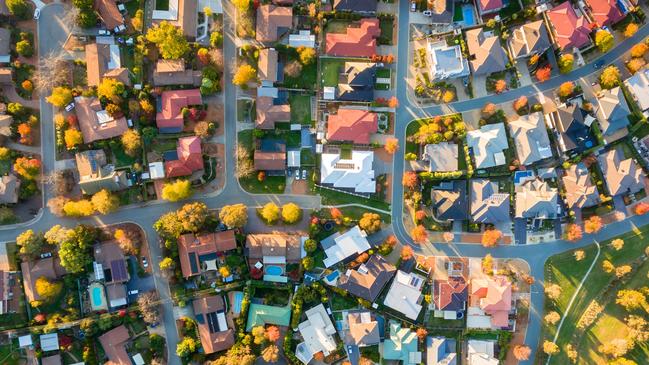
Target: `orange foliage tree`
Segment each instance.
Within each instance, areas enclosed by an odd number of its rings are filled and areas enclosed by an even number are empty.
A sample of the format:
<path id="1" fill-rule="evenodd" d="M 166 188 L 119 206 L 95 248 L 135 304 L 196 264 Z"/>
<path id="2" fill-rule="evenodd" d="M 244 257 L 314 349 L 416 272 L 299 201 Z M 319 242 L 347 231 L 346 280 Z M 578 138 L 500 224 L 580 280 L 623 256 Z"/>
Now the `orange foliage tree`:
<path id="1" fill-rule="evenodd" d="M 414 250 L 409 246 L 404 246 L 401 251 L 400 255 L 403 260 L 406 261 L 411 259 L 414 255 Z"/>
<path id="2" fill-rule="evenodd" d="M 417 174 L 413 171 L 409 171 L 405 173 L 404 174 L 402 180 L 402 184 L 406 187 L 412 190 L 413 189 L 417 186 L 418 182 L 418 178 Z"/>
<path id="3" fill-rule="evenodd" d="M 501 79 L 499 80 L 497 80 L 494 84 L 494 89 L 496 93 L 500 93 L 504 92 L 507 88 L 507 83 L 505 80 Z"/>
<path id="4" fill-rule="evenodd" d="M 527 97 L 523 95 L 516 99 L 513 104 L 513 108 L 517 111 L 519 111 L 528 106 L 528 101 Z"/>
<path id="5" fill-rule="evenodd" d="M 571 96 L 574 92 L 575 88 L 575 84 L 571 81 L 567 81 L 567 82 L 562 83 L 559 88 L 558 95 L 561 97 L 565 98 Z"/>
<path id="6" fill-rule="evenodd" d="M 582 229 L 580 225 L 572 223 L 567 226 L 567 229 L 565 235 L 567 240 L 573 242 L 578 241 L 582 238 L 583 234 L 582 233 Z"/>
<path id="7" fill-rule="evenodd" d="M 417 336 L 420 341 L 423 341 L 426 337 L 428 333 L 426 329 L 422 327 L 418 327 L 420 328 L 417 328 L 416 333 Z"/>
<path id="8" fill-rule="evenodd" d="M 593 216 L 584 222 L 584 229 L 586 233 L 590 234 L 599 232 L 603 226 L 603 224 L 602 219 L 598 216 Z"/>
<path id="9" fill-rule="evenodd" d="M 493 247 L 497 245 L 499 241 L 502 237 L 502 232 L 496 229 L 489 229 L 491 230 L 486 230 L 483 234 L 481 240 L 482 245 L 485 247 Z"/>
<path id="10" fill-rule="evenodd" d="M 418 210 L 415 214 L 415 218 L 417 222 L 419 222 L 426 218 L 426 214 L 424 210 Z"/>
<path id="11" fill-rule="evenodd" d="M 266 338 L 271 342 L 276 342 L 280 337 L 280 332 L 277 326 L 269 326 L 266 330 Z"/>
<path id="12" fill-rule="evenodd" d="M 38 175 L 40 171 L 41 164 L 39 160 L 32 158 L 20 157 L 15 160 L 14 165 L 14 171 L 19 175 L 28 180 L 34 180 Z"/>
<path id="13" fill-rule="evenodd" d="M 32 140 L 31 135 L 32 130 L 28 123 L 20 123 L 18 126 L 17 130 L 20 135 L 20 143 L 25 144 L 31 144 Z"/>
<path id="14" fill-rule="evenodd" d="M 547 67 L 540 68 L 537 70 L 535 75 L 538 81 L 543 82 L 544 82 L 550 79 L 551 75 L 551 69 L 549 66 L 545 66 Z"/>
<path id="15" fill-rule="evenodd" d="M 397 138 L 388 138 L 384 146 L 385 151 L 391 155 L 393 155 L 397 151 L 399 146 L 398 142 L 399 142 Z"/>
<path id="16" fill-rule="evenodd" d="M 516 345 L 513 350 L 513 354 L 516 359 L 520 361 L 528 360 L 531 354 L 531 350 L 528 346 L 522 345 Z"/>
<path id="17" fill-rule="evenodd" d="M 399 103 L 397 98 L 394 96 L 392 96 L 387 102 L 388 107 L 393 108 L 394 108 L 398 107 Z"/>
<path id="18" fill-rule="evenodd" d="M 330 214 L 333 220 L 339 220 L 343 218 L 343 214 L 342 213 L 338 208 L 333 207 L 331 208 L 330 209 Z"/>
<path id="19" fill-rule="evenodd" d="M 641 202 L 636 205 L 634 209 L 636 215 L 643 215 L 649 212 L 649 203 Z"/>
<path id="20" fill-rule="evenodd" d="M 417 226 L 411 230 L 411 236 L 414 242 L 419 244 L 422 243 L 426 242 L 428 235 L 426 230 L 424 226 L 420 225 Z"/>

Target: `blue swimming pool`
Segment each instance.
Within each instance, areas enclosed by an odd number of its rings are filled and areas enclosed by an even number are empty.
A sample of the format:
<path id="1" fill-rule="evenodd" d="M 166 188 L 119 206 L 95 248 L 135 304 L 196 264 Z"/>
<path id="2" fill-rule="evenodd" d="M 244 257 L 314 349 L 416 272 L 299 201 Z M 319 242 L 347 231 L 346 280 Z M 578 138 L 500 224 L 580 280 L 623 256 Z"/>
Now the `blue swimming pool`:
<path id="1" fill-rule="evenodd" d="M 234 298 L 232 308 L 233 313 L 238 315 L 241 311 L 241 306 L 243 298 L 243 292 L 238 291 L 234 293 Z"/>
<path id="2" fill-rule="evenodd" d="M 101 306 L 103 303 L 101 289 L 100 287 L 95 287 L 92 289 L 92 293 L 93 305 L 97 306 Z"/>
<path id="3" fill-rule="evenodd" d="M 465 26 L 471 26 L 476 24 L 474 16 L 473 6 L 469 4 L 466 4 L 462 6 L 462 8 L 463 22 Z"/>
<path id="4" fill-rule="evenodd" d="M 333 272 L 326 276 L 326 279 L 331 282 L 335 281 L 338 277 L 341 274 L 337 270 Z"/>
<path id="5" fill-rule="evenodd" d="M 282 267 L 278 266 L 271 265 L 267 265 L 265 270 L 267 275 L 281 276 L 283 274 L 283 270 Z"/>

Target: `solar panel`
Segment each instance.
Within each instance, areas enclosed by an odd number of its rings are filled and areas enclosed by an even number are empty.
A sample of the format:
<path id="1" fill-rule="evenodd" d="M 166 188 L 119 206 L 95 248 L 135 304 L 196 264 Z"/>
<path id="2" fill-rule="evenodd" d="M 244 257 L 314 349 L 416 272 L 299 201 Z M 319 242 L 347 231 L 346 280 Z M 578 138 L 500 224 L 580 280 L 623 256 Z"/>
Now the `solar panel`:
<path id="1" fill-rule="evenodd" d="M 218 320 L 217 319 L 216 312 L 212 312 L 207 314 L 207 320 L 210 333 L 215 333 L 219 332 Z"/>
<path id="2" fill-rule="evenodd" d="M 201 313 L 197 314 L 196 315 L 196 320 L 199 324 L 203 324 L 205 323 L 203 314 L 199 314 Z"/>
<path id="3" fill-rule="evenodd" d="M 188 254 L 190 265 L 190 269 L 192 274 L 198 274 L 199 272 L 198 266 L 196 260 L 196 254 L 193 252 L 192 252 Z"/>
<path id="4" fill-rule="evenodd" d="M 116 260 L 111 262 L 111 268 L 113 279 L 113 281 L 120 281 L 127 280 L 128 276 L 124 260 Z"/>

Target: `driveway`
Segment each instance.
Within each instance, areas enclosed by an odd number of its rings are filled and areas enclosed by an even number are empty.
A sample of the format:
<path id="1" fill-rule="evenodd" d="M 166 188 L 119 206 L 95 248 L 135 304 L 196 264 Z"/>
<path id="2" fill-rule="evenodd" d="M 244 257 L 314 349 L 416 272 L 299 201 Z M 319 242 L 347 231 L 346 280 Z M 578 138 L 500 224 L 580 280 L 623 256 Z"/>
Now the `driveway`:
<path id="1" fill-rule="evenodd" d="M 142 277 L 136 273 L 131 278 L 127 284 L 127 291 L 138 290 L 139 293 L 142 293 L 156 290 L 153 276 L 147 275 Z M 138 267 L 138 263 L 135 256 L 128 256 L 129 265 L 132 267 Z M 136 301 L 138 295 L 137 294 L 133 295 L 129 295 L 129 302 L 133 302 Z"/>
<path id="2" fill-rule="evenodd" d="M 487 77 L 486 75 L 475 75 L 474 77 L 473 75 L 472 86 L 474 98 L 486 97 L 488 94 L 486 87 L 486 83 Z"/>
<path id="3" fill-rule="evenodd" d="M 627 209 L 625 204 L 624 201 L 623 196 L 619 195 L 613 197 L 614 207 L 615 211 L 620 212 L 626 217 L 627 213 Z"/>

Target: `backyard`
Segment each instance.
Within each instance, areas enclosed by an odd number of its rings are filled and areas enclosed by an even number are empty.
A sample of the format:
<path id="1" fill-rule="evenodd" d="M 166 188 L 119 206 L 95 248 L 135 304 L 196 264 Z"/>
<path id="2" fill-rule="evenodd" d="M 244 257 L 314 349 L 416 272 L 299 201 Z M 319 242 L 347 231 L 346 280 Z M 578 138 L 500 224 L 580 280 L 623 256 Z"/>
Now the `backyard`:
<path id="1" fill-rule="evenodd" d="M 305 95 L 292 93 L 289 97 L 289 103 L 291 107 L 291 122 L 296 123 L 300 123 L 306 125 L 311 125 L 312 121 L 311 112 L 311 95 Z"/>
<path id="2" fill-rule="evenodd" d="M 323 86 L 338 86 L 339 75 L 341 71 L 344 66 L 344 60 L 338 59 L 321 59 L 321 72 L 322 82 Z"/>

